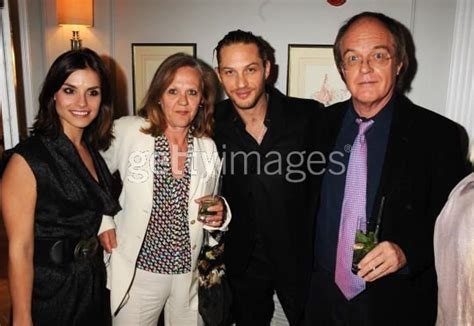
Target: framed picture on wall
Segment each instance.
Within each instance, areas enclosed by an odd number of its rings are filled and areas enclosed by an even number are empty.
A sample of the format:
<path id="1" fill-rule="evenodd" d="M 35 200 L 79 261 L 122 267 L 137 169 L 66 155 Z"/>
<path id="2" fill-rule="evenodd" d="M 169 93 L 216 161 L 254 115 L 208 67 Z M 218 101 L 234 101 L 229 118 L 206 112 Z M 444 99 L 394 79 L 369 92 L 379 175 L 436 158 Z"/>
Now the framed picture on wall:
<path id="1" fill-rule="evenodd" d="M 186 53 L 195 57 L 196 57 L 196 43 L 132 43 L 132 58 L 133 80 L 133 101 L 134 113 L 136 113 L 139 107 L 143 104 L 142 102 L 152 79 L 159 65 L 170 55 L 180 52 Z"/>
<path id="2" fill-rule="evenodd" d="M 350 94 L 340 76 L 333 57 L 332 45 L 317 45 L 295 44 L 288 44 L 288 51 L 287 95 L 297 97 L 314 99 L 322 103 L 326 106 L 349 99 Z"/>

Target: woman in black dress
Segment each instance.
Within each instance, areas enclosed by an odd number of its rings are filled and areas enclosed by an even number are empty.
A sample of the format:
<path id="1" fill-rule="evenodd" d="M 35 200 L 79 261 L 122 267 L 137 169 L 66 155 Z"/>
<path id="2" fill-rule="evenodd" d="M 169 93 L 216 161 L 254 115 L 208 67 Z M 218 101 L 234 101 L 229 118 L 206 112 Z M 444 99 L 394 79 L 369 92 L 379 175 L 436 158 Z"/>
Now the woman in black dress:
<path id="1" fill-rule="evenodd" d="M 105 306 L 105 268 L 98 245 L 96 236 L 103 215 L 113 215 L 120 209 L 111 192 L 111 176 L 98 151 L 109 147 L 112 138 L 111 129 L 112 119 L 110 86 L 107 72 L 103 62 L 96 53 L 88 49 L 67 51 L 57 58 L 48 72 L 39 97 L 40 109 L 32 130 L 32 136 L 7 153 L 9 160 L 4 172 L 2 182 L 2 211 L 9 241 L 9 283 L 12 300 L 14 325 L 103 325 L 107 310 Z"/>

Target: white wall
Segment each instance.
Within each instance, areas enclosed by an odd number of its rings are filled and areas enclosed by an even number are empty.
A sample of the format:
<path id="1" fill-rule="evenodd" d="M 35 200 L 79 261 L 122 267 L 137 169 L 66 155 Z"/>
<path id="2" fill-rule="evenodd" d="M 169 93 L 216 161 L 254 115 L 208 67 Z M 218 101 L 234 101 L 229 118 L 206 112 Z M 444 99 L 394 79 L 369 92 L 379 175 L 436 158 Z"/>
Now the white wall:
<path id="1" fill-rule="evenodd" d="M 416 48 L 416 54 L 418 62 L 418 71 L 413 84 L 413 90 L 408 96 L 416 103 L 438 112 L 444 114 L 446 110 L 446 103 L 449 75 L 456 6 L 456 0 L 416 0 L 416 5 L 414 19 L 414 27 L 413 36 Z"/>
<path id="2" fill-rule="evenodd" d="M 350 16 L 365 10 L 382 12 L 399 20 L 413 30 L 419 66 L 410 97 L 417 103 L 442 113 L 445 109 L 446 95 L 456 0 L 347 0 L 346 4 L 340 7 L 333 7 L 327 4 L 325 0 L 254 0 L 95 0 L 94 28 L 80 28 L 84 45 L 113 58 L 117 64 L 118 74 L 126 79 L 126 86 L 118 87 L 130 112 L 132 107 L 132 90 L 131 43 L 197 43 L 197 55 L 214 66 L 212 52 L 216 44 L 228 31 L 239 28 L 252 31 L 263 36 L 276 50 L 276 62 L 279 67 L 279 76 L 276 86 L 286 93 L 287 49 L 290 43 L 317 44 L 332 44 L 339 26 Z M 49 66 L 57 55 L 68 49 L 71 28 L 56 26 L 55 0 L 37 0 L 42 2 L 44 15 L 43 19 L 45 43 L 45 65 Z"/>

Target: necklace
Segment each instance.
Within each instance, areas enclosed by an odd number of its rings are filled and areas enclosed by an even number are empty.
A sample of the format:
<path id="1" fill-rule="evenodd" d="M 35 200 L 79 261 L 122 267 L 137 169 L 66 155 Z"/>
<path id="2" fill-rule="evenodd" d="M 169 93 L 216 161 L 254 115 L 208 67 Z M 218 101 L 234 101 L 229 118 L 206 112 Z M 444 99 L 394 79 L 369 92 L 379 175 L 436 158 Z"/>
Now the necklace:
<path id="1" fill-rule="evenodd" d="M 259 124 L 247 124 L 246 129 L 247 132 L 254 138 L 256 142 L 260 145 L 262 141 L 267 130 L 267 128 L 264 123 L 263 121 Z"/>
<path id="2" fill-rule="evenodd" d="M 263 112 L 263 116 L 261 115 L 255 115 L 251 117 L 246 121 L 245 126 L 246 131 L 254 138 L 259 145 L 260 145 L 263 140 L 267 130 L 267 128 L 264 122 L 264 118 L 265 112 Z M 258 121 L 262 118 L 261 122 Z M 267 102 L 268 100 L 268 94 L 267 96 Z M 245 118 L 244 121 L 246 120 Z"/>
<path id="3" fill-rule="evenodd" d="M 256 138 L 257 143 L 260 145 L 261 143 L 262 142 L 267 130 L 267 128 L 263 122 L 262 123 L 262 124 Z"/>

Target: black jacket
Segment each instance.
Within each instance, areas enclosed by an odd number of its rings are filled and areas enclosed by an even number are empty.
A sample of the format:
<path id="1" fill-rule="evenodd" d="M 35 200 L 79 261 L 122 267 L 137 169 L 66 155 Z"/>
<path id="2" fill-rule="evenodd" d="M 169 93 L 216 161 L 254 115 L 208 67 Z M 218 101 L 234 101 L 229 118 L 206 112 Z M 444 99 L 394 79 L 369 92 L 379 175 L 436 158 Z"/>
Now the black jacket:
<path id="1" fill-rule="evenodd" d="M 380 230 L 380 241 L 390 241 L 399 245 L 407 258 L 408 266 L 408 273 L 395 273 L 368 284 L 367 289 L 374 318 L 375 325 L 386 324 L 388 315 L 393 325 L 427 325 L 434 324 L 436 316 L 437 284 L 434 266 L 433 235 L 435 221 L 446 201 L 451 190 L 469 172 L 470 168 L 467 158 L 467 134 L 463 128 L 449 119 L 414 104 L 404 96 L 397 94 L 382 173 L 375 202 L 372 212 L 378 212 L 382 197 L 385 198 Z M 326 153 L 330 152 L 334 146 L 346 111 L 349 106 L 346 101 L 326 108 L 324 112 L 324 136 L 318 140 Z M 318 198 L 319 188 L 313 187 L 313 198 Z M 313 201 L 313 212 L 317 211 L 317 201 Z"/>
<path id="2" fill-rule="evenodd" d="M 312 238 L 312 217 L 308 213 L 309 202 L 308 179 L 306 168 L 306 160 L 307 150 L 312 137 L 320 106 L 316 101 L 286 97 L 275 89 L 269 89 L 269 103 L 265 123 L 268 130 L 260 146 L 253 142 L 244 131 L 245 127 L 229 99 L 217 105 L 215 117 L 215 141 L 224 161 L 223 195 L 231 207 L 233 216 L 226 239 L 225 253 L 227 270 L 230 276 L 239 274 L 245 271 L 254 249 L 257 229 L 261 237 L 264 248 L 271 263 L 277 288 L 296 288 L 298 293 L 303 292 L 301 288 L 309 277 L 308 269 L 312 262 L 311 242 Z M 302 311 L 304 298 L 300 296 L 295 305 L 296 309 Z"/>

